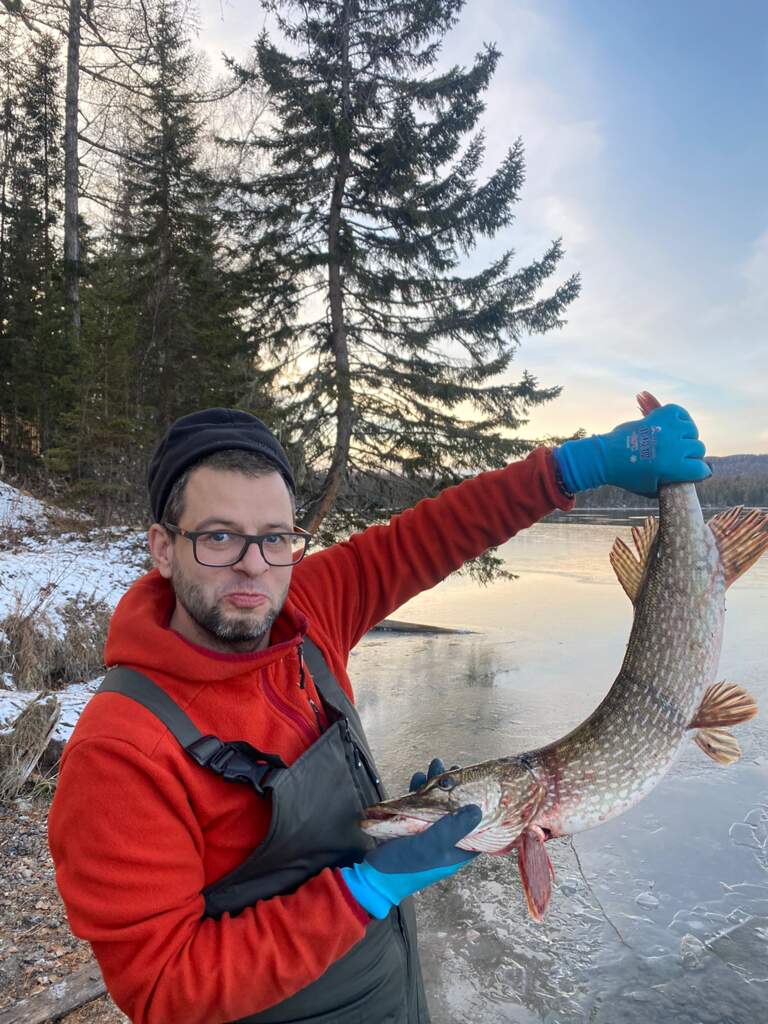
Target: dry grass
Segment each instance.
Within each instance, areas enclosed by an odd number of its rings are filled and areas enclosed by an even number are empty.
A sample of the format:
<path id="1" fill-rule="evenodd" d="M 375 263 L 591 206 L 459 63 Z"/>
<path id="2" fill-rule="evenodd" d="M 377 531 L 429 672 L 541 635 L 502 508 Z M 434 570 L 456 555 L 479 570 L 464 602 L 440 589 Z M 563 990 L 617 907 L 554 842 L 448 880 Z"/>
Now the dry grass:
<path id="1" fill-rule="evenodd" d="M 57 611 L 63 625 L 58 630 L 45 608 L 52 588 L 42 587 L 32 602 L 23 603 L 17 596 L 15 609 L 0 621 L 0 671 L 10 673 L 19 690 L 55 690 L 98 674 L 103 666 L 103 649 L 112 608 L 103 600 L 81 593 L 68 599 Z"/>
<path id="2" fill-rule="evenodd" d="M 40 759 L 50 740 L 60 715 L 60 706 L 55 696 L 45 693 L 34 699 L 18 716 L 10 731 L 0 736 L 0 803 L 12 800 L 18 796 Z"/>

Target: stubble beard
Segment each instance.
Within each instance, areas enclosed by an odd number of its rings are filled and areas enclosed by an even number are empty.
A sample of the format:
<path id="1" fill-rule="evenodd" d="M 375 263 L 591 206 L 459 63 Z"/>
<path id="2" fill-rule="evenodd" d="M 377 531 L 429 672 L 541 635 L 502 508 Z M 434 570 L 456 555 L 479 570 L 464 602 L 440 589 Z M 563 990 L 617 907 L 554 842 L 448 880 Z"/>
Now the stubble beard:
<path id="1" fill-rule="evenodd" d="M 260 619 L 241 617 L 226 617 L 218 606 L 207 602 L 201 586 L 188 580 L 177 566 L 173 567 L 171 580 L 176 598 L 195 623 L 219 642 L 228 646 L 256 648 L 269 633 L 284 604 L 288 591 L 287 587 L 274 606 Z"/>

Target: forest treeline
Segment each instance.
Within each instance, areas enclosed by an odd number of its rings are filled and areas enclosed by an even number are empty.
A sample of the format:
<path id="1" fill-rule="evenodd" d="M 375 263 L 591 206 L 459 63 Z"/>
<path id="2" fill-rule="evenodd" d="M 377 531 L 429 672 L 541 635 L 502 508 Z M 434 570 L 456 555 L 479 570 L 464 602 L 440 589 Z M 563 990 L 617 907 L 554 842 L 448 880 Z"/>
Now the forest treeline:
<path id="1" fill-rule="evenodd" d="M 266 28 L 218 80 L 194 45 L 194 8 L 180 0 L 0 0 L 0 450 L 5 478 L 42 485 L 107 520 L 144 513 L 144 472 L 150 448 L 173 418 L 206 405 L 237 406 L 263 417 L 282 438 L 299 480 L 302 525 L 329 535 L 380 516 L 373 495 L 427 495 L 467 474 L 523 456 L 538 440 L 520 436 L 530 408 L 554 399 L 561 389 L 509 368 L 518 345 L 559 326 L 579 289 L 578 275 L 564 273 L 562 244 L 556 238 L 528 265 L 515 260 L 509 233 L 525 177 L 523 143 L 511 134 L 506 155 L 495 169 L 484 171 L 483 98 L 501 55 L 491 43 L 455 68 L 440 64 L 440 43 L 460 17 L 465 0 L 442 0 L 406 5 L 390 0 L 265 0 Z M 467 259 L 479 242 L 498 234 L 505 244 L 485 267 Z"/>
<path id="2" fill-rule="evenodd" d="M 768 455 L 739 454 L 731 456 L 706 458 L 713 471 L 712 476 L 696 486 L 701 505 L 712 508 L 724 508 L 741 505 L 752 507 L 768 507 Z M 603 487 L 577 495 L 578 508 L 620 508 L 657 507 L 657 501 L 644 499 L 614 487 Z"/>

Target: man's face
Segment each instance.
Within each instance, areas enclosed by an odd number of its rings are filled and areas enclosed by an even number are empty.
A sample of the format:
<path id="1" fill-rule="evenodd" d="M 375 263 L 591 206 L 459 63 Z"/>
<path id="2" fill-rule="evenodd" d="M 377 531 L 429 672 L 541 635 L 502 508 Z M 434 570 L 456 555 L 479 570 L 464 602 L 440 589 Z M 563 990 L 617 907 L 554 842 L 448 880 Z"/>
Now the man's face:
<path id="1" fill-rule="evenodd" d="M 261 649 L 268 645 L 270 630 L 286 600 L 293 566 L 273 567 L 264 561 L 257 545 L 251 543 L 244 558 L 234 565 L 214 568 L 200 565 L 194 558 L 192 541 L 179 535 L 172 544 L 167 532 L 156 523 L 150 530 L 150 546 L 155 563 L 163 576 L 172 581 L 177 603 L 170 625 L 188 639 L 215 650 L 244 651 Z M 184 494 L 184 509 L 178 527 L 192 531 L 227 529 L 237 533 L 256 534 L 293 530 L 293 512 L 287 485 L 278 472 L 251 478 L 237 472 L 202 466 L 190 475 Z"/>

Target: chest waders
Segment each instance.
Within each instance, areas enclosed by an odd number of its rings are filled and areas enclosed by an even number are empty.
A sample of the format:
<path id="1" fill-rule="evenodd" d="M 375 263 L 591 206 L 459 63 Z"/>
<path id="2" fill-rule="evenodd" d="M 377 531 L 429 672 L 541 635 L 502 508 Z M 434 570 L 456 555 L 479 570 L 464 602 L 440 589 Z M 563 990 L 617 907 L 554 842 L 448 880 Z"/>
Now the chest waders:
<path id="1" fill-rule="evenodd" d="M 252 785 L 259 797 L 271 799 L 271 822 L 265 838 L 237 868 L 204 889 L 205 917 L 218 919 L 225 913 L 235 915 L 259 900 L 291 893 L 324 868 L 345 866 L 361 859 L 374 842 L 356 826 L 365 809 L 385 797 L 356 709 L 335 679 L 317 647 L 306 637 L 303 642 L 304 654 L 330 724 L 320 737 L 288 768 L 280 758 L 257 750 L 246 742 L 223 742 L 214 736 L 204 736 L 164 690 L 142 674 L 123 667 L 110 668 L 98 692 L 117 692 L 132 698 L 153 712 L 168 728 L 191 758 L 228 781 Z M 406 900 L 383 920 L 371 920 L 362 939 L 319 978 L 288 999 L 264 1011 L 240 1019 L 236 1024 L 428 1024 L 429 1020 L 416 948 L 416 929 L 411 900 Z"/>

